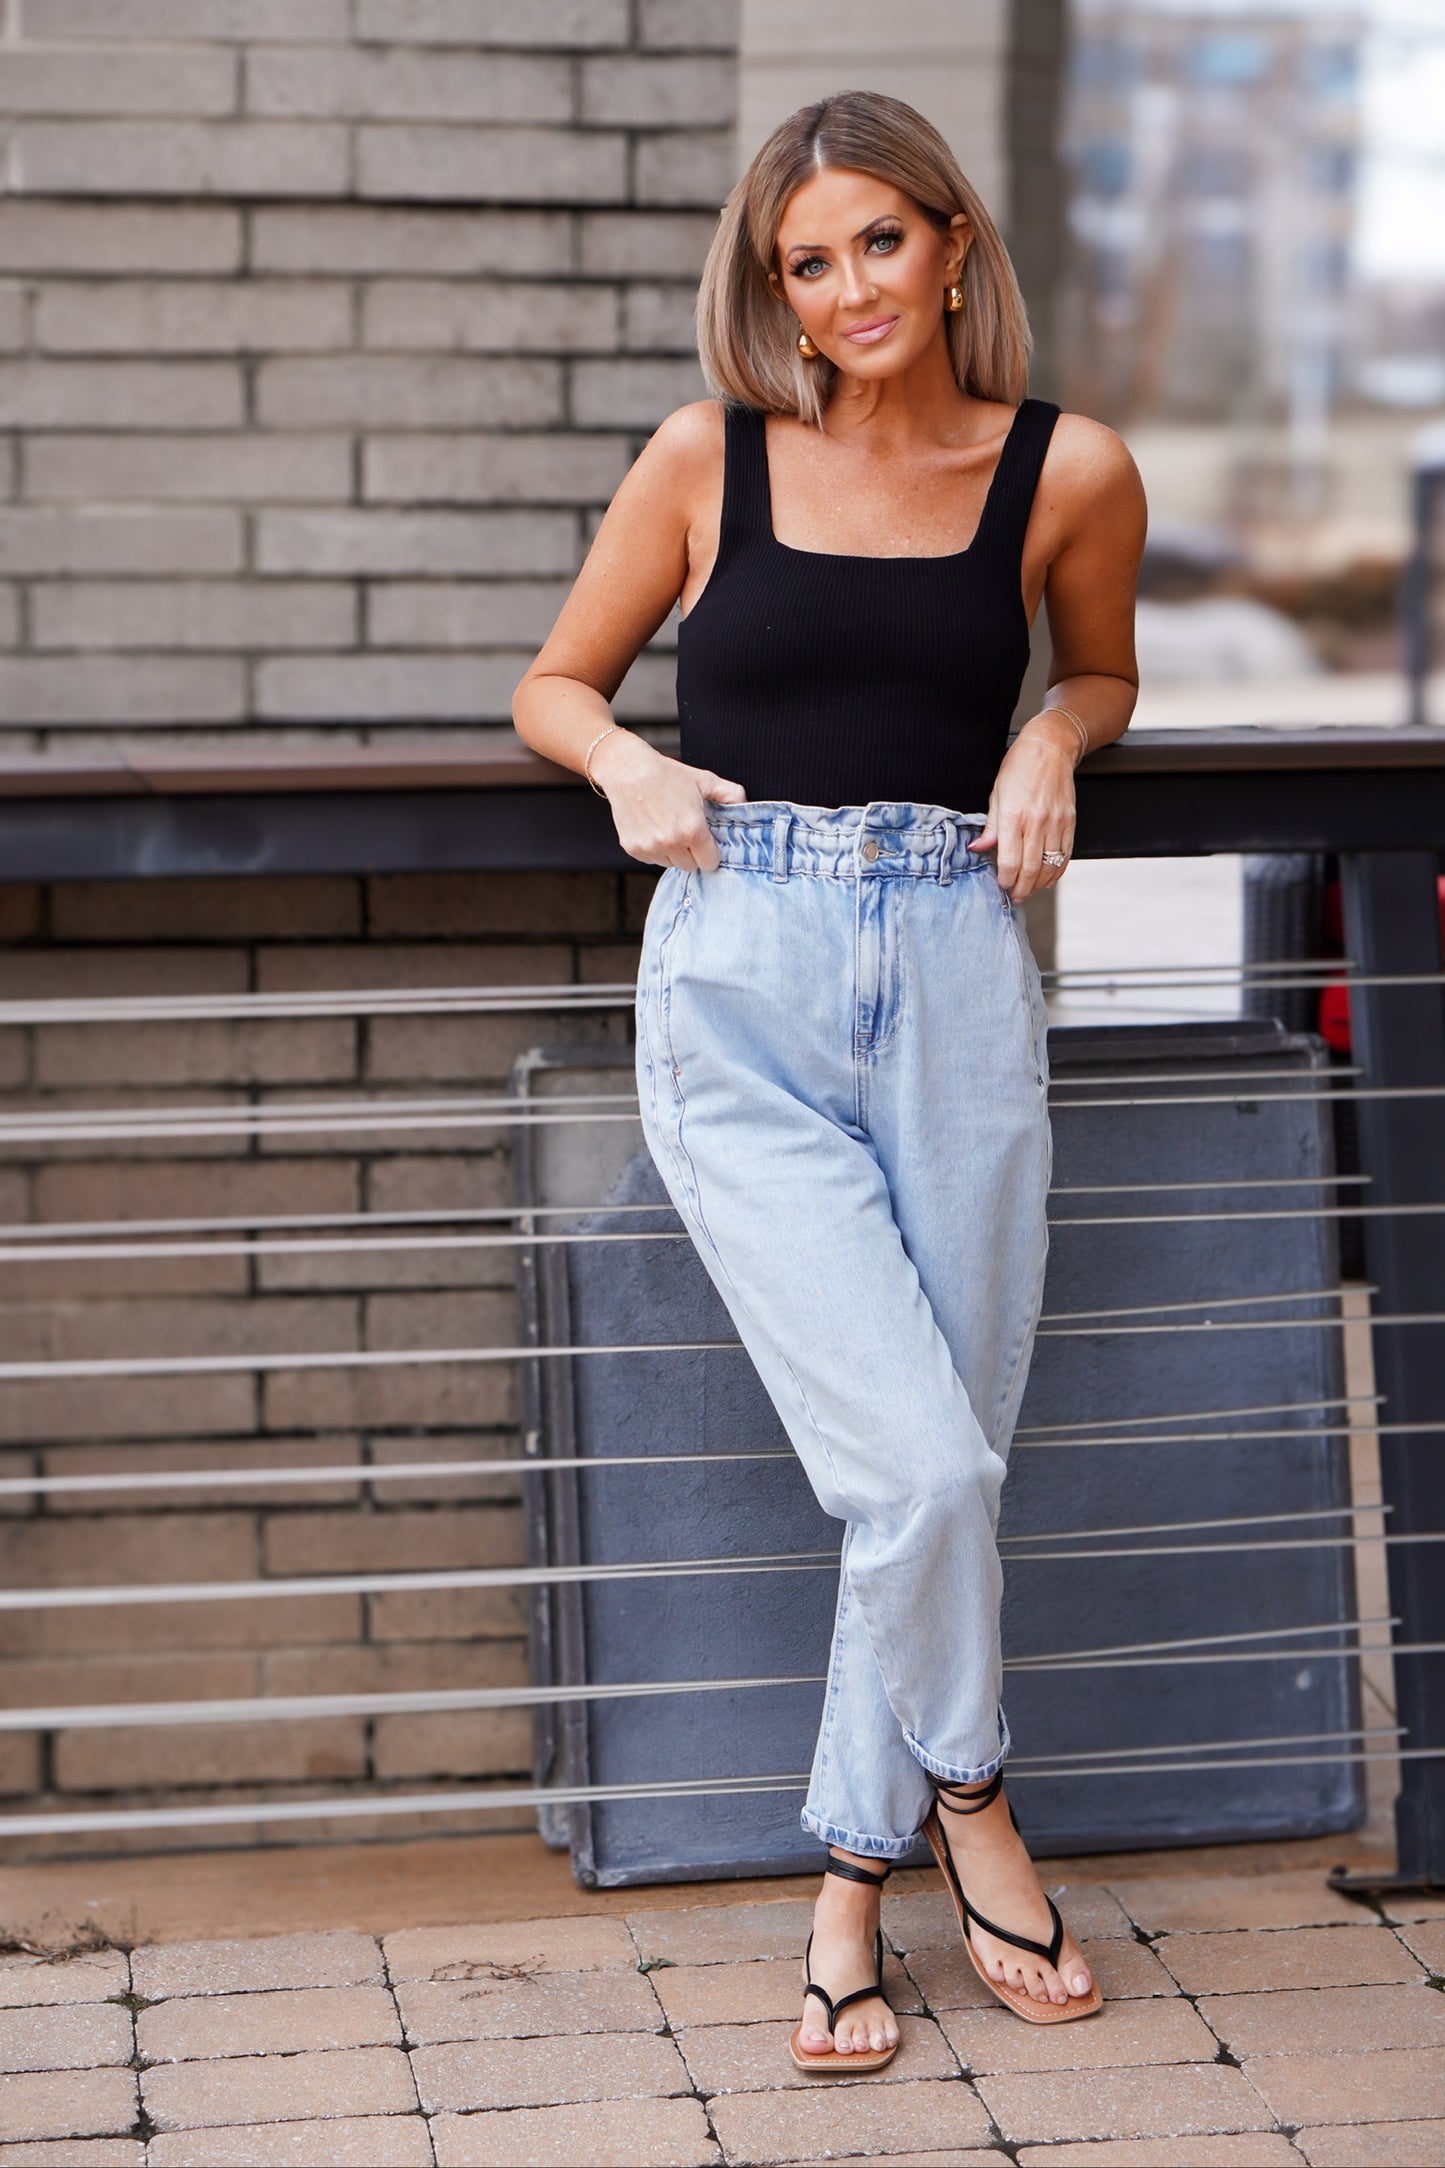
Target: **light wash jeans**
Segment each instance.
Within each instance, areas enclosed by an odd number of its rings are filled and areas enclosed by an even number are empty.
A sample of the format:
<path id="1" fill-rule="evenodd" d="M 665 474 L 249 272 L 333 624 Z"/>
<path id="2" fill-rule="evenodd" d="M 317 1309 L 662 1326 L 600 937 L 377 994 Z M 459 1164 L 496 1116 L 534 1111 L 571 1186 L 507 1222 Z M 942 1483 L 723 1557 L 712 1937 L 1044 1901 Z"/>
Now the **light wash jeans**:
<path id="1" fill-rule="evenodd" d="M 827 809 L 773 800 L 707 809 L 723 863 L 709 873 L 665 869 L 647 913 L 637 991 L 637 1072 L 644 1130 L 651 1153 L 826 1512 L 847 1522 L 825 1705 L 803 1824 L 821 1839 L 859 1854 L 898 1858 L 909 1849 L 932 1801 L 927 1773 L 963 1783 L 991 1777 L 1009 1751 L 1000 1699 L 998 1501 L 1042 1296 L 1050 1167 L 1044 1008 L 1033 955 L 989 861 L 969 849 L 982 817 L 906 801 Z"/>

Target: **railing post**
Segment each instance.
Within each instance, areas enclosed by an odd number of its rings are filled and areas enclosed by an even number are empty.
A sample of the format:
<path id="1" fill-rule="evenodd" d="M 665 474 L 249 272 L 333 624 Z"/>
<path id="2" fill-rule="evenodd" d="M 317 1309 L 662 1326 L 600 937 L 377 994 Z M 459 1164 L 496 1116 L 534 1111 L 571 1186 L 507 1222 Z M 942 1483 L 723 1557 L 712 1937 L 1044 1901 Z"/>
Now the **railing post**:
<path id="1" fill-rule="evenodd" d="M 1352 987 L 1350 998 L 1352 1049 L 1367 1087 L 1424 1087 L 1445 1094 L 1445 995 L 1435 853 L 1419 851 L 1341 855 L 1346 950 L 1361 978 L 1428 974 L 1431 984 Z M 1445 1655 L 1399 1655 L 1394 1666 L 1396 1701 L 1406 1749 L 1428 1749 L 1441 1758 L 1402 1761 L 1402 1785 L 1396 1808 L 1398 1856 L 1394 1875 L 1334 1872 L 1334 1886 L 1360 1892 L 1445 1886 Z M 1445 1203 L 1445 1097 L 1363 1098 L 1357 1103 L 1362 1170 L 1370 1177 L 1364 1200 L 1373 1206 Z M 1445 1214 L 1383 1215 L 1364 1218 L 1365 1259 L 1380 1318 L 1445 1310 Z M 1372 1328 L 1376 1389 L 1383 1396 L 1382 1419 L 1392 1424 L 1445 1422 L 1445 1325 L 1380 1325 Z M 1393 1430 L 1381 1438 L 1381 1475 L 1391 1537 L 1445 1532 L 1445 1432 Z M 1388 1547 L 1388 1586 L 1400 1644 L 1445 1643 L 1445 1557 L 1435 1544 L 1403 1542 Z"/>

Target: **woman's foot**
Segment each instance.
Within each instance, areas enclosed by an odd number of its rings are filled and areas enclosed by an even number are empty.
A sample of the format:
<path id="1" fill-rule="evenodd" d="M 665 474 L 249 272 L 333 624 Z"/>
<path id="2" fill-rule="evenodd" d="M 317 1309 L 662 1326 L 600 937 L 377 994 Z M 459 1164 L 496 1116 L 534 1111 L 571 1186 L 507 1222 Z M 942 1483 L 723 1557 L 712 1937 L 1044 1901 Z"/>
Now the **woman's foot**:
<path id="1" fill-rule="evenodd" d="M 815 1907 L 810 1966 L 812 1979 L 834 1999 L 872 1984 L 877 1979 L 876 1954 L 881 1895 L 877 1886 L 871 1888 L 826 1874 Z M 830 2048 L 843 2055 L 894 2048 L 899 2038 L 896 2017 L 880 1995 L 870 1995 L 839 2013 L 835 2032 L 829 2033 L 825 2011 L 817 1996 L 805 1995 L 797 2045 L 803 2053 L 825 2054 Z M 832 1847 L 832 1857 L 877 1873 L 881 1863 Z"/>
<path id="2" fill-rule="evenodd" d="M 950 1811 L 942 1798 L 939 1818 L 960 1883 L 972 1908 L 1014 1932 L 1047 1945 L 1054 1931 L 1046 1899 L 1029 1854 L 1015 1828 L 1002 1790 L 988 1805 L 965 1814 Z M 1091 1972 L 1076 1941 L 1066 1927 L 1056 1967 L 991 1935 L 971 1921 L 970 1942 L 988 1978 L 1026 1994 L 1033 2000 L 1058 2006 L 1089 1995 L 1093 1984 Z M 966 1787 L 950 1787 L 959 1804 L 984 1792 L 988 1786 Z"/>

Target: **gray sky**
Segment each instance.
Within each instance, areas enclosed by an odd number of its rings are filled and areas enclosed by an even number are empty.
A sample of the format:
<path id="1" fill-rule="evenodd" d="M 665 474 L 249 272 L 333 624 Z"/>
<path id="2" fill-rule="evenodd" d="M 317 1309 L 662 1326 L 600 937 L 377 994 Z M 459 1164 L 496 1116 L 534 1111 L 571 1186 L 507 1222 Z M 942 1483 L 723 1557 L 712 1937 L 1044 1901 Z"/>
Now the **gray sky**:
<path id="1" fill-rule="evenodd" d="M 1357 247 L 1361 267 L 1368 274 L 1445 283 L 1445 0 L 1374 0 L 1369 9 L 1374 25 L 1367 47 L 1364 93 L 1364 157 Z"/>

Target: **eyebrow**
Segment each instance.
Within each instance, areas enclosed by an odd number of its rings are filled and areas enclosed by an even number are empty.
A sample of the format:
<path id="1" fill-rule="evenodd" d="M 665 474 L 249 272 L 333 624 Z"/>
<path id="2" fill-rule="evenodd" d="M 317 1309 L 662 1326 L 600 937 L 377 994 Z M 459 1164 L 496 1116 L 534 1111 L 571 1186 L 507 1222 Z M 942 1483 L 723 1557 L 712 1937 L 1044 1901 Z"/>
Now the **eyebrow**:
<path id="1" fill-rule="evenodd" d="M 880 213 L 850 238 L 854 240 L 861 239 L 884 220 L 898 215 L 891 213 Z M 799 243 L 791 246 L 787 252 L 790 259 L 800 248 L 809 254 L 826 247 L 826 244 L 813 243 L 809 244 Z"/>

